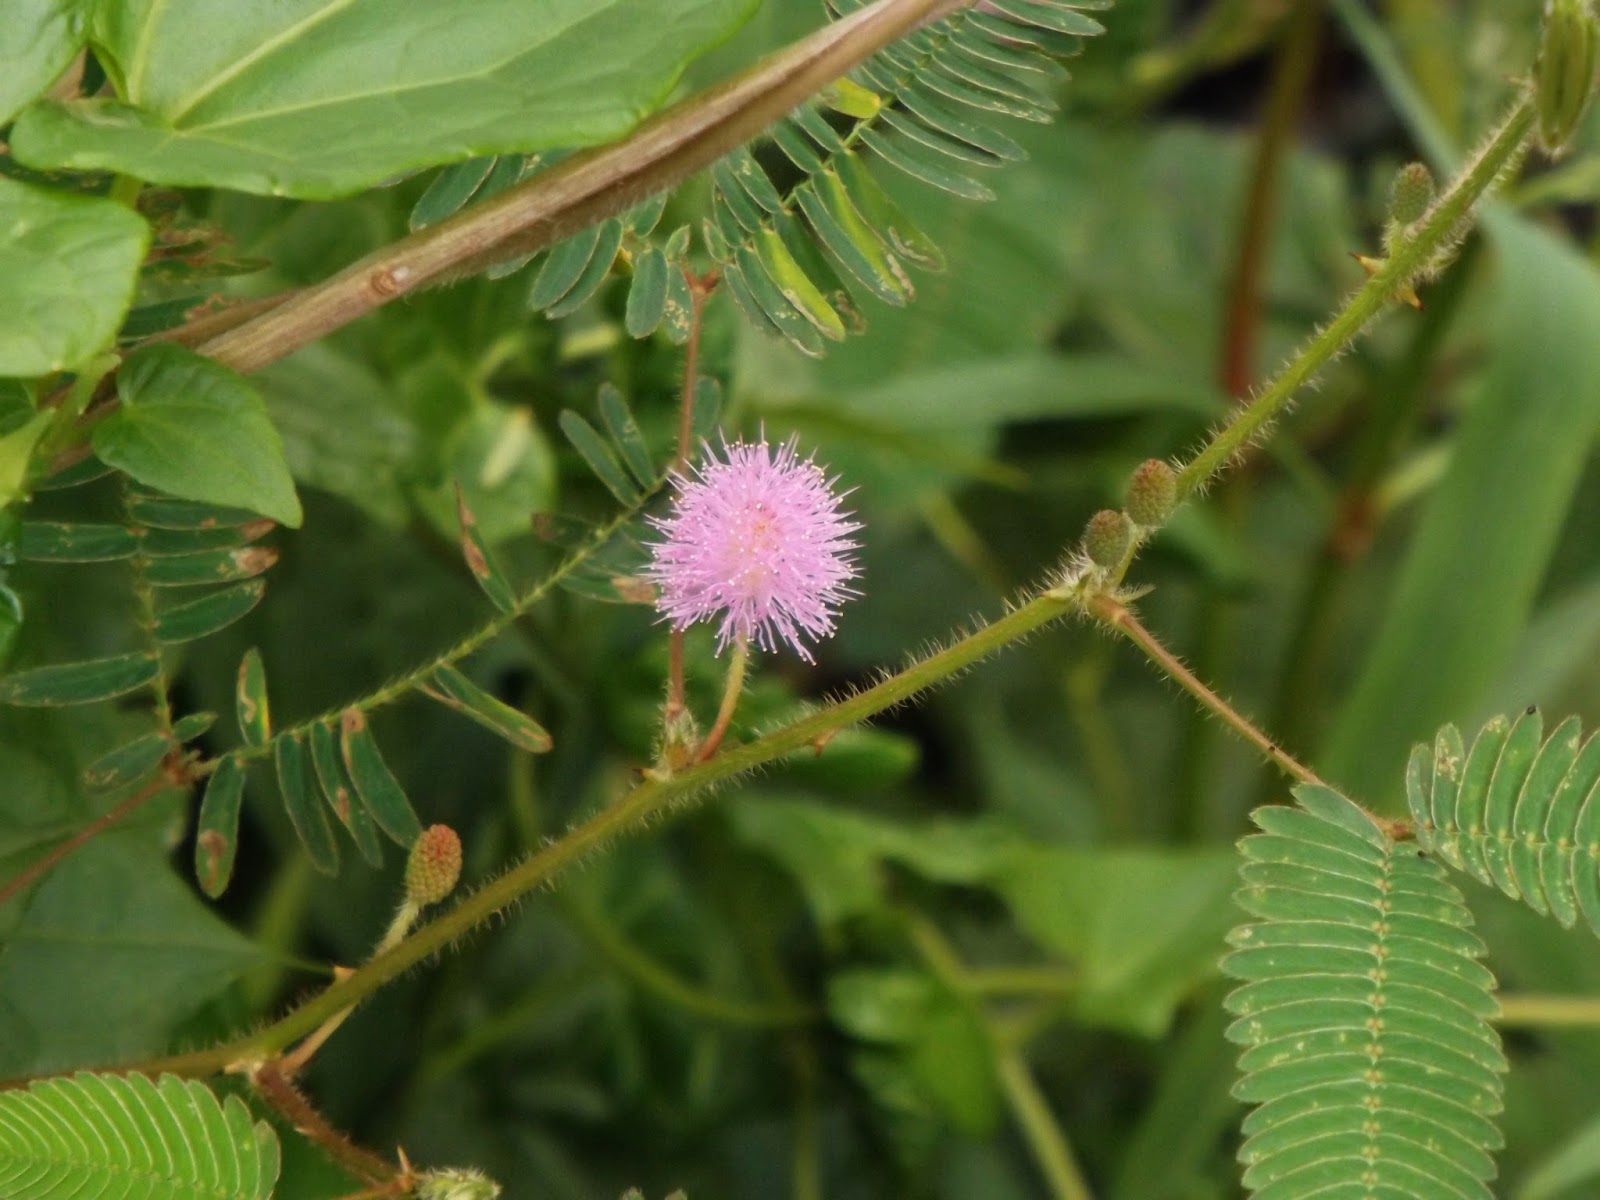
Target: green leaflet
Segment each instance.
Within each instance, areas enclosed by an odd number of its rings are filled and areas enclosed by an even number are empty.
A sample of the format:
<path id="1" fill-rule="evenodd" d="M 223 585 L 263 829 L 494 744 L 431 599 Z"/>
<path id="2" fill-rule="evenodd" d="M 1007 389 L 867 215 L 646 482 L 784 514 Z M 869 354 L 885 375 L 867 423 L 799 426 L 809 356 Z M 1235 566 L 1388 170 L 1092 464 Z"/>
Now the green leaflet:
<path id="1" fill-rule="evenodd" d="M 606 440 L 580 415 L 570 410 L 563 410 L 558 419 L 562 431 L 597 477 L 623 506 L 636 503 L 640 494 Z"/>
<path id="2" fill-rule="evenodd" d="M 180 643 L 198 639 L 219 631 L 243 617 L 258 604 L 265 592 L 265 584 L 260 581 L 252 581 L 214 591 L 199 599 L 167 608 L 159 614 L 154 632 L 157 640 L 164 644 Z"/>
<path id="3" fill-rule="evenodd" d="M 241 661 L 236 684 L 236 715 L 242 738 L 247 745 L 257 746 L 265 744 L 271 736 L 271 724 L 264 668 L 259 651 L 253 647 L 246 653 Z"/>
<path id="4" fill-rule="evenodd" d="M 1441 727 L 1432 746 L 1415 746 L 1406 773 L 1406 796 L 1420 843 L 1448 863 L 1570 928 L 1580 915 L 1600 935 L 1600 737 L 1584 739 L 1577 717 L 1568 717 L 1544 740 L 1539 712 L 1529 709 L 1512 722 L 1497 716 L 1482 728 L 1468 749 L 1454 726 Z"/>
<path id="5" fill-rule="evenodd" d="M 107 753 L 84 769 L 82 775 L 85 786 L 95 790 L 109 790 L 141 780 L 152 771 L 175 746 L 174 740 L 163 733 L 155 732 L 136 739 Z"/>
<path id="6" fill-rule="evenodd" d="M 0 312 L 26 315 L 26 319 L 8 319 L 0 330 L 0 376 L 36 377 L 79 365 L 110 344 L 132 298 L 138 269 L 146 250 L 150 231 L 144 220 L 124 206 L 111 200 L 59 193 L 0 177 L 0 228 L 8 232 L 0 241 Z M 8 85 L 6 63 L 0 57 L 0 92 Z M 10 11 L 0 27 L 13 25 Z"/>
<path id="7" fill-rule="evenodd" d="M 143 1075 L 83 1074 L 34 1082 L 27 1090 L 0 1093 L 0 1192 L 12 1200 L 56 1200 L 73 1195 L 158 1195 L 148 1189 L 153 1180 L 160 1180 L 160 1200 L 269 1200 L 280 1173 L 277 1136 L 265 1121 L 254 1121 L 246 1105 L 235 1095 L 220 1101 L 202 1082 L 165 1075 L 155 1082 Z"/>
<path id="8" fill-rule="evenodd" d="M 421 833 L 421 825 L 404 791 L 386 764 L 367 725 L 365 715 L 354 707 L 345 710 L 341 718 L 341 746 L 344 764 L 359 796 L 372 819 L 382 831 L 403 848 L 409 848 Z"/>
<path id="9" fill-rule="evenodd" d="M 230 880 L 238 846 L 238 826 L 245 775 L 240 760 L 230 755 L 219 760 L 205 790 L 196 826 L 195 867 L 196 878 L 205 894 L 213 898 L 221 895 Z"/>
<path id="10" fill-rule="evenodd" d="M 498 610 L 504 614 L 516 610 L 516 593 L 493 556 L 492 552 L 464 498 L 461 488 L 456 486 L 456 501 L 460 530 L 460 544 L 465 562 L 474 578 Z"/>
<path id="11" fill-rule="evenodd" d="M 530 717 L 506 704 L 479 688 L 458 670 L 447 664 L 437 668 L 420 689 L 427 695 L 468 717 L 518 748 L 533 753 L 548 753 L 552 744 L 549 733 Z"/>
<path id="12" fill-rule="evenodd" d="M 274 760 L 281 794 L 291 823 L 315 868 L 323 874 L 336 875 L 339 867 L 339 855 L 305 743 L 299 734 L 285 733 L 273 740 Z"/>
<path id="13" fill-rule="evenodd" d="M 775 144 L 800 172 L 800 180 L 772 175 L 743 147 L 712 167 L 714 219 L 706 225 L 706 242 L 731 296 L 752 323 L 816 357 L 825 344 L 865 325 L 849 293 L 812 242 L 858 284 L 888 304 L 904 305 L 914 290 L 900 259 L 937 270 L 943 261 L 936 247 L 907 221 L 862 165 L 859 149 L 938 188 L 975 201 L 993 199 L 993 191 L 969 176 L 969 170 L 1022 160 L 1027 155 L 1013 139 L 990 127 L 996 115 L 1047 122 L 1057 106 L 1041 88 L 1052 80 L 1046 55 L 1075 52 L 1079 38 L 1103 32 L 1099 23 L 1059 0 L 1018 0 L 983 16 L 962 8 L 888 46 L 813 103 L 802 105 L 768 131 Z M 837 0 L 829 5 L 838 16 L 861 8 L 857 0 Z M 836 129 L 818 105 L 853 123 Z"/>
<path id="14" fill-rule="evenodd" d="M 294 528 L 301 524 L 301 510 L 279 438 L 254 387 L 232 371 L 172 343 L 158 343 L 132 353 L 116 375 L 121 404 L 93 428 L 92 441 L 98 458 L 140 482 L 185 500 L 250 509 Z"/>
<path id="15" fill-rule="evenodd" d="M 374 867 L 382 865 L 382 854 L 375 828 L 364 806 L 356 802 L 355 791 L 342 761 L 335 733 L 327 724 L 319 723 L 311 727 L 309 738 L 313 767 L 323 795 L 335 815 L 351 836 L 364 860 Z"/>
<path id="16" fill-rule="evenodd" d="M 132 556 L 138 544 L 134 534 L 121 525 L 83 523 L 76 524 L 42 521 L 22 522 L 17 550 L 18 557 L 24 560 L 64 562 L 91 562 L 123 559 Z"/>
<path id="17" fill-rule="evenodd" d="M 731 33 L 755 6 L 746 0 L 486 0 L 452 14 L 448 40 L 440 40 L 437 6 L 425 0 L 353 0 L 330 7 L 317 0 L 187 11 L 180 18 L 158 0 L 131 0 L 96 8 L 92 39 L 119 97 L 38 103 L 23 111 L 11 136 L 17 158 L 36 168 L 109 169 L 163 184 L 225 187 L 252 192 L 318 199 L 355 192 L 414 168 L 502 152 L 591 145 L 621 136 L 662 101 L 688 60 Z"/>
<path id="18" fill-rule="evenodd" d="M 160 663 L 155 655 L 141 652 L 102 659 L 34 668 L 0 677 L 0 703 L 31 706 L 54 706 L 86 703 L 119 696 L 152 682 L 160 675 Z"/>
<path id="19" fill-rule="evenodd" d="M 1239 905 L 1259 921 L 1235 928 L 1222 969 L 1241 983 L 1228 997 L 1229 1039 L 1243 1046 L 1236 1096 L 1255 1106 L 1244 1122 L 1244 1181 L 1255 1200 L 1281 1200 L 1345 1188 L 1376 1194 L 1489 1197 L 1495 1166 L 1490 1154 L 1502 1144 L 1493 1119 L 1500 1111 L 1505 1060 L 1489 1019 L 1497 1009 L 1469 912 L 1437 864 L 1389 838 L 1359 807 L 1325 787 L 1305 785 L 1294 790 L 1300 806 L 1262 808 L 1253 815 L 1262 832 L 1242 840 Z"/>

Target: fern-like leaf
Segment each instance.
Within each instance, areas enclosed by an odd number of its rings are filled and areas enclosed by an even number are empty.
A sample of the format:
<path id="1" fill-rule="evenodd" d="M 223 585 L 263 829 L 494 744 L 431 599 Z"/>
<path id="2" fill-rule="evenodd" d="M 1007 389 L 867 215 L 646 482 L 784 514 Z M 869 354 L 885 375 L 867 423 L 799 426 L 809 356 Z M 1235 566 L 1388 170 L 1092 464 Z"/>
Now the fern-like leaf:
<path id="1" fill-rule="evenodd" d="M 1501 1110 L 1504 1057 L 1489 1018 L 1494 1015 L 1493 978 L 1478 960 L 1484 952 L 1463 902 L 1440 868 L 1407 843 L 1396 843 L 1357 805 L 1323 786 L 1296 788 L 1299 805 L 1262 808 L 1253 817 L 1263 832 L 1242 840 L 1240 905 L 1260 921 L 1235 929 L 1223 970 L 1244 983 L 1229 995 L 1226 1007 L 1238 1016 L 1227 1036 L 1244 1047 L 1235 1095 L 1256 1106 L 1244 1122 L 1244 1181 L 1255 1200 L 1429 1197 L 1488 1200 L 1495 1167 L 1490 1154 L 1503 1144 L 1492 1118 Z"/>
<path id="2" fill-rule="evenodd" d="M 81 1074 L 37 1082 L 28 1089 L 0 1094 L 0 1195 L 10 1200 L 56 1200 L 92 1196 L 150 1196 L 168 1200 L 268 1200 L 279 1175 L 279 1145 L 268 1124 L 255 1120 L 237 1096 L 221 1102 L 201 1083 L 164 1075 L 158 1083 L 138 1075 Z"/>
<path id="3" fill-rule="evenodd" d="M 802 106 L 769 131 L 772 144 L 799 171 L 799 179 L 781 183 L 743 147 L 712 168 L 713 207 L 702 232 L 730 294 L 752 323 L 813 355 L 861 324 L 851 291 L 852 285 L 892 305 L 909 302 L 914 288 L 902 260 L 926 267 L 941 266 L 937 249 L 903 216 L 866 170 L 862 152 L 922 181 L 974 201 L 994 198 L 978 174 L 1026 157 L 1020 145 L 993 126 L 996 116 L 1048 122 L 1056 107 L 1045 89 L 1059 72 L 1050 57 L 1076 52 L 1081 37 L 1101 32 L 1101 26 L 1080 10 L 1106 7 L 1105 0 L 1010 0 L 990 14 L 961 10 L 885 49 L 816 101 Z M 835 16 L 856 10 L 863 0 L 829 0 Z"/>
<path id="4" fill-rule="evenodd" d="M 1406 777 L 1408 802 L 1420 843 L 1452 865 L 1571 928 L 1581 913 L 1593 931 L 1600 934 L 1600 737 L 1583 738 L 1578 718 L 1568 717 L 1545 740 L 1539 711 L 1531 708 L 1513 720 L 1494 717 L 1477 734 L 1468 750 L 1454 725 L 1441 727 L 1431 748 L 1421 744 L 1413 749 Z"/>

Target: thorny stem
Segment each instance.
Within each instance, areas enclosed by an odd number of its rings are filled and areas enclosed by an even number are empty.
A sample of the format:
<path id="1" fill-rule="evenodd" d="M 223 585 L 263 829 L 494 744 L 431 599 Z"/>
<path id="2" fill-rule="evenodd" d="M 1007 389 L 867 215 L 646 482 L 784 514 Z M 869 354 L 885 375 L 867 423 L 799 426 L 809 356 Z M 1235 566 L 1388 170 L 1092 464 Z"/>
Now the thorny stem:
<path id="1" fill-rule="evenodd" d="M 265 1060 L 333 1015 L 452 944 L 567 868 L 616 839 L 649 828 L 665 813 L 722 781 L 826 741 L 833 734 L 903 702 L 1072 611 L 1078 602 L 1077 590 L 1063 586 L 1048 589 L 1006 615 L 881 682 L 751 742 L 730 748 L 707 761 L 671 775 L 648 777 L 623 796 L 420 928 L 391 950 L 381 954 L 274 1023 L 226 1044 L 137 1065 L 139 1070 L 201 1076 L 241 1063 Z"/>
<path id="2" fill-rule="evenodd" d="M 401 1173 L 395 1165 L 358 1146 L 328 1122 L 293 1084 L 276 1063 L 268 1062 L 261 1065 L 251 1072 L 249 1077 L 259 1096 L 287 1119 L 291 1126 L 323 1148 L 337 1164 L 368 1184 L 383 1185 L 392 1181 Z"/>
<path id="3" fill-rule="evenodd" d="M 736 642 L 729 665 L 724 692 L 715 722 L 696 754 L 694 762 L 703 762 L 709 759 L 716 753 L 732 721 L 743 687 L 748 660 L 748 645 L 741 639 Z"/>
<path id="4" fill-rule="evenodd" d="M 1351 567 L 1365 556 L 1381 519 L 1377 497 L 1379 483 L 1405 444 L 1425 407 L 1427 370 L 1460 308 L 1483 241 L 1475 238 L 1467 242 L 1457 262 L 1431 294 L 1408 344 L 1395 363 L 1374 382 L 1352 467 L 1337 500 L 1331 522 L 1309 572 L 1286 653 L 1271 726 L 1291 752 L 1310 753 L 1314 743 L 1314 722 L 1322 681 L 1330 657 Z M 1275 782 L 1263 776 L 1263 790 Z"/>
<path id="5" fill-rule="evenodd" d="M 1245 204 L 1241 212 L 1238 230 L 1238 252 L 1228 294 L 1220 360 L 1221 384 L 1230 396 L 1245 398 L 1255 379 L 1255 360 L 1260 324 L 1261 278 L 1278 206 L 1282 160 L 1312 76 L 1323 20 L 1320 0 L 1306 0 L 1294 9 L 1276 54 Z"/>
<path id="6" fill-rule="evenodd" d="M 1303 0 L 1286 19 L 1272 59 L 1272 69 L 1244 201 L 1238 219 L 1234 265 L 1227 293 L 1219 357 L 1219 383 L 1235 401 L 1246 401 L 1257 378 L 1256 362 L 1261 329 L 1262 277 L 1277 223 L 1284 164 L 1316 65 L 1323 22 L 1322 0 Z M 1179 794 L 1190 799 L 1179 810 L 1185 833 L 1194 834 L 1204 808 L 1218 743 L 1216 727 L 1195 711 L 1184 729 L 1179 759 Z M 1209 678 L 1223 678 L 1236 653 L 1238 606 L 1234 598 L 1213 587 L 1202 598 L 1194 655 L 1199 672 Z M 1221 490 L 1217 503 L 1218 514 L 1232 528 L 1242 525 L 1251 483 L 1248 471 L 1233 474 Z"/>
<path id="7" fill-rule="evenodd" d="M 1458 233 L 1474 205 L 1522 155 L 1535 118 L 1531 92 L 1524 91 L 1476 159 L 1418 222 L 1414 233 L 1354 292 L 1339 313 L 1311 339 L 1241 412 L 1177 474 L 1178 499 L 1184 500 L 1209 483 L 1233 457 L 1249 445 L 1318 371 L 1347 347 L 1377 314 L 1390 305 L 1398 289 L 1412 280 Z"/>
<path id="8" fill-rule="evenodd" d="M 1192 695 L 1205 708 L 1211 711 L 1246 741 L 1255 746 L 1287 774 L 1304 783 L 1319 784 L 1323 782 L 1309 769 L 1285 752 L 1247 719 L 1203 683 L 1150 633 L 1124 604 L 1109 595 L 1101 594 L 1088 602 L 1089 611 L 1111 629 L 1128 638 L 1160 669 Z"/>

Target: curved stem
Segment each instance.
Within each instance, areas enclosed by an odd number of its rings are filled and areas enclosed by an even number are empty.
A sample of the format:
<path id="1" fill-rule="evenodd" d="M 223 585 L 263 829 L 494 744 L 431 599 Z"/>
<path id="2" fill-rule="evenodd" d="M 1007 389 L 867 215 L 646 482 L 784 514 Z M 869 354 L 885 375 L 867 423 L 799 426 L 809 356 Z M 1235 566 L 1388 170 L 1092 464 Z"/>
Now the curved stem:
<path id="1" fill-rule="evenodd" d="M 1007 1047 L 997 1053 L 997 1070 L 1002 1090 L 1055 1200 L 1092 1200 L 1092 1194 L 1083 1176 L 1072 1148 L 1050 1108 L 1019 1049 Z"/>
<path id="2" fill-rule="evenodd" d="M 620 142 L 575 154 L 523 184 L 398 241 L 199 347 L 202 352 L 244 373 L 257 370 L 369 312 L 422 287 L 477 272 L 498 261 L 531 254 L 619 212 L 644 197 L 666 190 L 757 135 L 768 125 L 890 43 L 923 24 L 964 6 L 972 0 L 880 0 L 773 54 L 741 74 L 658 113 Z"/>
<path id="3" fill-rule="evenodd" d="M 1524 91 L 1473 163 L 1418 222 L 1415 230 L 1351 297 L 1333 320 L 1320 330 L 1238 415 L 1177 474 L 1177 495 L 1182 501 L 1204 487 L 1284 409 L 1297 392 L 1352 341 L 1374 317 L 1391 303 L 1397 290 L 1408 283 L 1459 236 L 1475 202 L 1522 159 L 1535 118 L 1531 94 Z"/>
<path id="4" fill-rule="evenodd" d="M 1089 601 L 1089 611 L 1110 628 L 1126 637 L 1142 650 L 1150 660 L 1246 741 L 1253 745 L 1288 775 L 1305 783 L 1322 784 L 1322 780 L 1282 749 L 1200 680 L 1141 624 L 1127 607 L 1113 597 L 1102 595 Z"/>
<path id="5" fill-rule="evenodd" d="M 748 645 L 741 639 L 736 642 L 728 670 L 724 692 L 715 722 L 695 756 L 695 762 L 703 762 L 711 758 L 717 751 L 731 723 L 743 688 L 748 660 Z"/>
<path id="6" fill-rule="evenodd" d="M 710 760 L 667 777 L 648 777 L 615 802 L 415 931 L 392 950 L 379 955 L 272 1024 L 225 1044 L 124 1068 L 195 1076 L 213 1073 L 236 1063 L 267 1059 L 338 1012 L 446 948 L 564 870 L 619 837 L 637 833 L 713 785 L 800 750 L 824 744 L 831 735 L 894 706 L 960 672 L 990 654 L 1070 612 L 1079 601 L 1076 590 L 1063 586 L 1049 589 L 1003 617 L 875 685 L 752 742 L 726 750 Z"/>

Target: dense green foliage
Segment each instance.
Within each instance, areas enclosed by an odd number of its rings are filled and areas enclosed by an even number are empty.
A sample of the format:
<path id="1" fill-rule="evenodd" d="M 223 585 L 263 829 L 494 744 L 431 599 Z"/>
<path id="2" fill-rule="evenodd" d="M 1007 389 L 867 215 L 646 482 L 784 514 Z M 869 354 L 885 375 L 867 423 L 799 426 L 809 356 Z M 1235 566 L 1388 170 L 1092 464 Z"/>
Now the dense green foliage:
<path id="1" fill-rule="evenodd" d="M 1600 1188 L 1600 963 L 1582 923 L 1600 931 L 1600 737 L 1600 538 L 1600 339 L 1592 209 L 1600 194 L 1600 117 L 1583 118 L 1559 161 L 1527 150 L 1572 125 L 1594 68 L 1588 0 L 1560 0 L 1541 49 L 1542 0 L 1250 3 L 1243 0 L 1002 0 L 910 17 L 920 0 L 755 5 L 747 0 L 313 0 L 181 10 L 149 0 L 13 0 L 0 19 L 0 1076 L 0 1158 L 0 1196 L 489 1197 L 616 1196 L 1184 1200 L 1230 1197 L 1580 1197 Z M 755 654 L 723 745 L 704 744 L 729 664 L 704 626 L 683 639 L 684 715 L 673 711 L 677 662 L 643 572 L 679 453 L 686 392 L 689 446 L 793 435 L 849 492 L 862 574 L 817 662 Z M 1396 168 L 1426 158 L 1439 196 L 1388 204 Z M 434 907 L 404 885 L 461 871 L 462 892 Z M 780 91 L 827 53 L 851 72 Z"/>

